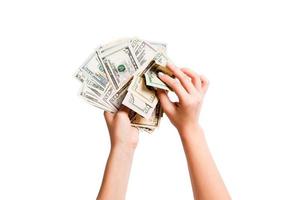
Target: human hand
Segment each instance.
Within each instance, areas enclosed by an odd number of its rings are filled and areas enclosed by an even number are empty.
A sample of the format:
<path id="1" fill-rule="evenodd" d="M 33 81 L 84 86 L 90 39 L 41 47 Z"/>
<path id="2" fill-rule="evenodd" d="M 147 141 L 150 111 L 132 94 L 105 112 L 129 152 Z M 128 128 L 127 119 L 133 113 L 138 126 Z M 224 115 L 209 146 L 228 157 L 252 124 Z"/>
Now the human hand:
<path id="1" fill-rule="evenodd" d="M 111 143 L 111 148 L 119 147 L 133 149 L 137 146 L 138 142 L 138 129 L 134 127 L 131 126 L 130 121 L 128 114 L 129 114 L 129 110 L 127 107 L 123 106 L 119 111 L 115 113 L 111 113 L 106 111 L 104 113 L 105 120 L 107 125 L 110 137 Z"/>
<path id="2" fill-rule="evenodd" d="M 191 70 L 186 68 L 180 69 L 168 63 L 168 68 L 172 71 L 174 75 L 178 80 L 171 77 L 160 72 L 158 75 L 161 80 L 166 83 L 169 87 L 173 89 L 177 96 L 178 96 L 179 102 L 171 102 L 165 90 L 158 90 L 158 96 L 163 109 L 173 125 L 176 127 L 181 135 L 190 131 L 184 131 L 188 129 L 191 130 L 199 128 L 198 120 L 204 96 L 208 88 L 208 80 L 204 76 L 200 76 Z"/>

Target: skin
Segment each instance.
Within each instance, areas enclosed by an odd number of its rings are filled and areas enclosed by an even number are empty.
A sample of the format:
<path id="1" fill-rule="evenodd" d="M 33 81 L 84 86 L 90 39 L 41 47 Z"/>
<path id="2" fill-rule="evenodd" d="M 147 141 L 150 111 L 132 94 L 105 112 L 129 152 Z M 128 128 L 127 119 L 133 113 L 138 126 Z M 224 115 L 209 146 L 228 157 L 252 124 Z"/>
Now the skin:
<path id="1" fill-rule="evenodd" d="M 200 76 L 196 73 L 189 69 L 185 68 L 180 69 L 175 66 L 169 64 L 168 67 L 176 77 L 174 78 L 159 72 L 159 78 L 173 89 L 179 100 L 178 102 L 171 102 L 166 92 L 162 90 L 156 91 L 163 109 L 173 125 L 177 128 L 185 153 L 189 170 L 191 183 L 195 200 L 224 200 L 231 199 L 214 162 L 205 139 L 204 133 L 199 123 L 199 117 L 204 97 L 208 88 L 208 81 L 204 76 Z M 124 200 L 128 183 L 129 175 L 134 153 L 138 142 L 138 130 L 130 126 L 130 121 L 128 117 L 128 108 L 123 108 L 115 114 L 104 112 L 105 118 L 109 132 L 111 141 L 111 149 L 104 174 L 101 188 L 98 195 L 97 200 Z"/>
<path id="2" fill-rule="evenodd" d="M 178 97 L 179 101 L 174 103 L 170 101 L 165 91 L 158 91 L 158 96 L 164 111 L 172 123 L 177 129 L 179 133 L 185 153 L 188 165 L 191 182 L 193 190 L 194 198 L 196 200 L 224 200 L 231 199 L 214 162 L 206 142 L 203 131 L 199 123 L 199 117 L 204 97 L 208 88 L 208 81 L 206 77 L 200 76 L 191 70 L 186 68 L 180 69 L 172 65 L 168 65 L 169 68 L 174 74 L 177 79 L 175 79 L 161 73 L 159 75 L 160 79 L 172 88 Z"/>
<path id="3" fill-rule="evenodd" d="M 123 106 L 117 113 L 104 112 L 104 116 L 106 121 L 110 137 L 111 144 L 111 148 L 104 173 L 101 187 L 98 195 L 97 200 L 121 200 L 125 199 L 129 176 L 135 149 L 138 143 L 138 130 L 130 125 L 130 121 L 128 115 L 129 109 Z"/>

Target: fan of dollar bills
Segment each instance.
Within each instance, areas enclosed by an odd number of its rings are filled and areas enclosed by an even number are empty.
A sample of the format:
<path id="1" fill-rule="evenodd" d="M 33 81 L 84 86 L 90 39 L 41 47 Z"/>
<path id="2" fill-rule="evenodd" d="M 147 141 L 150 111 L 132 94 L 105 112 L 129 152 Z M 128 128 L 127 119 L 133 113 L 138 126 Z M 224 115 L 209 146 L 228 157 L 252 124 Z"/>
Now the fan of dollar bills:
<path id="1" fill-rule="evenodd" d="M 129 117 L 131 121 L 131 125 L 147 132 L 151 133 L 159 126 L 160 120 L 163 114 L 160 104 L 155 91 L 157 89 L 169 90 L 171 89 L 158 78 L 157 73 L 162 72 L 171 76 L 172 74 L 165 65 L 170 61 L 166 54 L 166 45 L 164 44 L 146 41 L 136 38 L 130 38 L 128 39 L 123 39 L 106 44 L 97 48 L 78 70 L 74 76 L 82 83 L 79 95 L 90 104 L 106 111 L 115 112 L 123 105 L 130 109 Z"/>

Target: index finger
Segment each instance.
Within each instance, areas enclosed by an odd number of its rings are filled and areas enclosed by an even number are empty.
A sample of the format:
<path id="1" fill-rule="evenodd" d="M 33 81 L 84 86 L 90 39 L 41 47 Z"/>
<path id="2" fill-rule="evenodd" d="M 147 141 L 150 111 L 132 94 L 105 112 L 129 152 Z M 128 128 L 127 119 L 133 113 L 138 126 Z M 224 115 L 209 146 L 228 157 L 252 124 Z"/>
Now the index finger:
<path id="1" fill-rule="evenodd" d="M 179 100 L 180 101 L 184 100 L 186 98 L 187 94 L 187 92 L 183 87 L 180 82 L 173 78 L 161 72 L 159 72 L 158 75 L 159 78 L 172 89 L 173 89 L 177 96 L 178 96 Z"/>
<path id="2" fill-rule="evenodd" d="M 192 82 L 197 90 L 200 91 L 201 89 L 201 81 L 200 77 L 197 73 L 192 70 L 188 68 L 183 68 L 181 69 L 183 73 L 184 73 L 191 78 Z"/>
<path id="3" fill-rule="evenodd" d="M 115 113 L 107 112 L 109 111 L 104 111 L 104 116 L 105 120 L 108 124 L 112 122 L 114 117 Z"/>
<path id="4" fill-rule="evenodd" d="M 188 93 L 190 93 L 194 92 L 195 89 L 193 84 L 192 83 L 189 79 L 188 76 L 177 67 L 174 65 L 170 63 L 168 63 L 167 66 L 177 79 L 179 80 L 181 84 Z"/>

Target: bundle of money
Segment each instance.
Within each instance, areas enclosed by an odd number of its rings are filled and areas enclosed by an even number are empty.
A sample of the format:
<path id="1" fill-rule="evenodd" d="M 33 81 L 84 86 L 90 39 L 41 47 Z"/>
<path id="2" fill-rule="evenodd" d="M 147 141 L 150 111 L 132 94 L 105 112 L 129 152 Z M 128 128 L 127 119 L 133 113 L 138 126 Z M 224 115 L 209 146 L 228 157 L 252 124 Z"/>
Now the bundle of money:
<path id="1" fill-rule="evenodd" d="M 150 42 L 137 38 L 127 38 L 108 43 L 96 49 L 78 70 L 75 76 L 82 84 L 79 95 L 90 104 L 103 110 L 110 112 L 117 112 L 123 104 L 130 109 L 129 117 L 131 121 L 131 125 L 141 130 L 151 133 L 159 126 L 160 120 L 163 114 L 160 104 L 155 91 L 157 89 L 169 90 L 171 89 L 158 78 L 157 73 L 162 72 L 168 75 L 173 76 L 166 66 L 170 61 L 166 54 L 166 45 L 161 43 Z"/>

